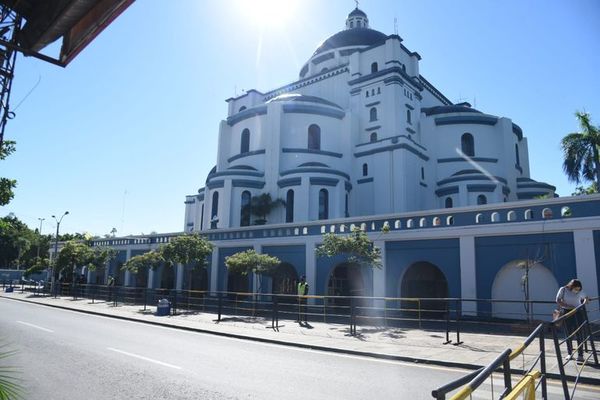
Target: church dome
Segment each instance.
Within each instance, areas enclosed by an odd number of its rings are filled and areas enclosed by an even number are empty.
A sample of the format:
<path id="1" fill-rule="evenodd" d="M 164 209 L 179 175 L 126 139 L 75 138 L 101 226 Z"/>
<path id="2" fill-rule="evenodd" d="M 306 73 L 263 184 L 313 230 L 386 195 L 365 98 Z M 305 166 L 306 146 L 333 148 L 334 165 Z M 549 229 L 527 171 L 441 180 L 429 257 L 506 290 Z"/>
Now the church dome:
<path id="1" fill-rule="evenodd" d="M 317 48 L 313 54 L 313 56 L 317 55 L 326 51 L 338 48 L 352 46 L 371 46 L 385 41 L 387 37 L 384 33 L 367 28 L 352 28 L 341 31 L 333 35 L 327 39 Z"/>
<path id="2" fill-rule="evenodd" d="M 366 13 L 365 13 L 361 10 L 357 8 L 356 8 L 351 12 L 349 13 L 348 17 L 359 16 L 367 18 L 365 17 L 367 17 Z"/>

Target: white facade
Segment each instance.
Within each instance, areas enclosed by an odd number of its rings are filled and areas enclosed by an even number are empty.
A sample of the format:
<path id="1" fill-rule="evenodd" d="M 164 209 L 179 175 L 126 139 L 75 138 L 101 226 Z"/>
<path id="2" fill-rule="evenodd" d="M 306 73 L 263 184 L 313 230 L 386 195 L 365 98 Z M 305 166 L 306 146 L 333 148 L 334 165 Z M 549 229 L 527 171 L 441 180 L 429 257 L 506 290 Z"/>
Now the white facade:
<path id="1" fill-rule="evenodd" d="M 243 221 L 241 213 L 243 199 L 265 193 L 287 202 L 267 216 L 268 224 L 396 213 L 528 199 L 541 195 L 554 195 L 554 186 L 531 180 L 529 173 L 527 142 L 518 126 L 509 119 L 480 112 L 467 103 L 453 104 L 418 73 L 421 56 L 408 50 L 397 35 L 387 35 L 369 28 L 367 16 L 356 8 L 346 19 L 346 29 L 333 35 L 320 46 L 302 68 L 298 81 L 266 93 L 251 90 L 239 97 L 228 99 L 228 116 L 220 125 L 217 164 L 198 193 L 186 197 L 185 232 L 218 228 L 233 228 L 254 223 L 255 219 Z"/>

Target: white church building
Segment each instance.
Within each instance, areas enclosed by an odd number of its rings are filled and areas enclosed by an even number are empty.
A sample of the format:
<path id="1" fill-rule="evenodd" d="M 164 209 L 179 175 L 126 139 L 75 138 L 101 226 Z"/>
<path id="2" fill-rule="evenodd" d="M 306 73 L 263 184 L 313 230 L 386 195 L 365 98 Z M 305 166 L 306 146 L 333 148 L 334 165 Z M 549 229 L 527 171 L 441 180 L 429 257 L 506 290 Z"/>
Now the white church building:
<path id="1" fill-rule="evenodd" d="M 260 289 L 277 293 L 294 293 L 293 285 L 283 286 L 304 274 L 313 294 L 419 298 L 524 299 L 523 266 L 529 266 L 529 300 L 553 300 L 558 287 L 577 276 L 590 297 L 598 296 L 600 284 L 600 195 L 555 198 L 554 187 L 530 178 L 527 141 L 521 129 L 510 118 L 497 116 L 474 109 L 467 103 L 454 104 L 419 73 L 420 54 L 409 50 L 398 35 L 389 35 L 370 29 L 367 15 L 357 8 L 348 15 L 344 29 L 325 40 L 302 67 L 297 81 L 267 92 L 251 90 L 238 97 L 228 99 L 228 114 L 219 127 L 217 162 L 196 194 L 186 196 L 183 232 L 93 240 L 93 246 L 109 246 L 117 250 L 117 256 L 104 271 L 88 272 L 89 283 L 105 283 L 109 274 L 115 275 L 119 285 L 153 288 L 248 292 L 259 290 L 257 277 L 228 274 L 225 257 L 250 248 L 280 258 L 279 272 Z M 134 274 L 119 268 L 130 257 L 158 248 L 177 235 L 198 231 L 215 245 L 207 267 L 199 271 L 183 265 L 172 268 L 163 267 Z M 382 253 L 382 269 L 360 268 L 341 257 L 318 257 L 315 252 L 325 233 L 347 233 L 353 226 L 362 228 Z M 523 304 L 480 302 L 464 304 L 465 312 L 503 317 L 522 313 Z M 261 220 L 245 211 L 253 197 L 267 193 L 283 202 Z M 551 303 L 533 310 L 540 316 L 550 316 L 554 307 Z"/>
<path id="2" fill-rule="evenodd" d="M 210 228 L 229 228 L 251 225 L 253 221 L 241 211 L 254 195 L 265 193 L 285 201 L 285 205 L 268 217 L 268 223 L 301 222 L 358 216 L 375 215 L 503 202 L 554 194 L 555 187 L 530 179 L 527 142 L 520 127 L 507 118 L 480 112 L 467 103 L 454 104 L 419 73 L 420 54 L 408 49 L 398 35 L 387 35 L 370 28 L 367 15 L 357 8 L 347 16 L 345 29 L 323 41 L 302 68 L 297 81 L 265 93 L 251 89 L 241 96 L 228 99 L 228 116 L 220 123 L 217 164 L 198 193 L 186 197 L 185 231 L 198 231 Z"/>

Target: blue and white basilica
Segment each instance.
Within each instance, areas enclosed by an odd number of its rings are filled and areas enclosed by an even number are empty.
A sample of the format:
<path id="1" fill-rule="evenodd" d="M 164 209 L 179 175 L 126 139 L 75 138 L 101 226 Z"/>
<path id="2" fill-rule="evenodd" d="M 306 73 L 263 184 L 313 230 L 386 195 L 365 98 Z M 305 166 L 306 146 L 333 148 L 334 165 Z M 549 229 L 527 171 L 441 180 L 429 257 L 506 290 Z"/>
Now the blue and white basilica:
<path id="1" fill-rule="evenodd" d="M 583 281 L 586 294 L 597 297 L 600 284 L 600 195 L 556 198 L 553 186 L 530 178 L 527 141 L 520 127 L 510 119 L 473 109 L 469 103 L 454 104 L 419 73 L 420 54 L 408 49 L 399 35 L 387 35 L 370 28 L 368 16 L 356 7 L 346 18 L 345 29 L 324 40 L 303 66 L 296 81 L 270 91 L 249 90 L 241 96 L 228 99 L 228 115 L 220 124 L 216 164 L 197 193 L 186 197 L 183 232 L 202 232 L 215 246 L 208 269 L 198 272 L 181 265 L 173 271 L 158 269 L 141 278 L 116 268 L 130 257 L 154 249 L 180 233 L 95 240 L 94 245 L 108 245 L 118 250 L 118 256 L 103 273 L 89 272 L 88 281 L 101 283 L 113 272 L 124 285 L 228 291 L 257 291 L 257 277 L 229 276 L 224 262 L 227 256 L 250 248 L 278 257 L 282 262 L 279 275 L 262 287 L 264 291 L 285 292 L 291 290 L 283 284 L 305 274 L 313 295 L 339 294 L 390 297 L 458 297 L 476 299 L 523 299 L 523 264 L 530 265 L 530 299 L 552 300 L 559 286 L 576 276 Z M 322 241 L 322 233 L 346 233 L 353 227 L 363 228 L 383 253 L 382 269 L 361 268 L 347 263 L 343 258 L 316 258 L 315 249 Z M 265 193 L 284 201 L 266 216 L 266 224 L 257 226 L 257 217 L 245 211 L 252 198 Z M 508 315 L 522 309 L 522 304 L 467 303 L 464 312 Z M 385 234 L 380 233 L 385 225 L 391 230 Z"/>

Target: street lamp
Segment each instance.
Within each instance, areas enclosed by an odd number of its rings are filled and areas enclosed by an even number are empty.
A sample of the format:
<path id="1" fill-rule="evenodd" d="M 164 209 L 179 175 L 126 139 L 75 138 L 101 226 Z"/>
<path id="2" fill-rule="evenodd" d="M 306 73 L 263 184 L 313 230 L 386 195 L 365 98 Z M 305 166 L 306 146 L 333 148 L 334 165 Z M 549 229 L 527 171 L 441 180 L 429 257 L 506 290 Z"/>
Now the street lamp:
<path id="1" fill-rule="evenodd" d="M 38 218 L 39 222 L 40 220 L 40 225 L 39 232 L 38 232 L 40 237 L 38 241 L 37 253 L 37 257 L 39 260 L 40 250 L 41 241 L 42 231 L 42 224 L 45 219 L 46 218 Z"/>
<path id="2" fill-rule="evenodd" d="M 62 216 L 58 219 L 57 219 L 55 215 L 52 215 L 52 218 L 57 222 L 55 242 L 54 253 L 54 259 L 52 263 L 51 289 L 52 293 L 54 293 L 55 287 L 55 266 L 57 261 L 58 253 L 58 246 L 59 230 L 60 224 L 62 220 L 65 216 L 69 214 L 69 211 L 65 211 Z"/>

